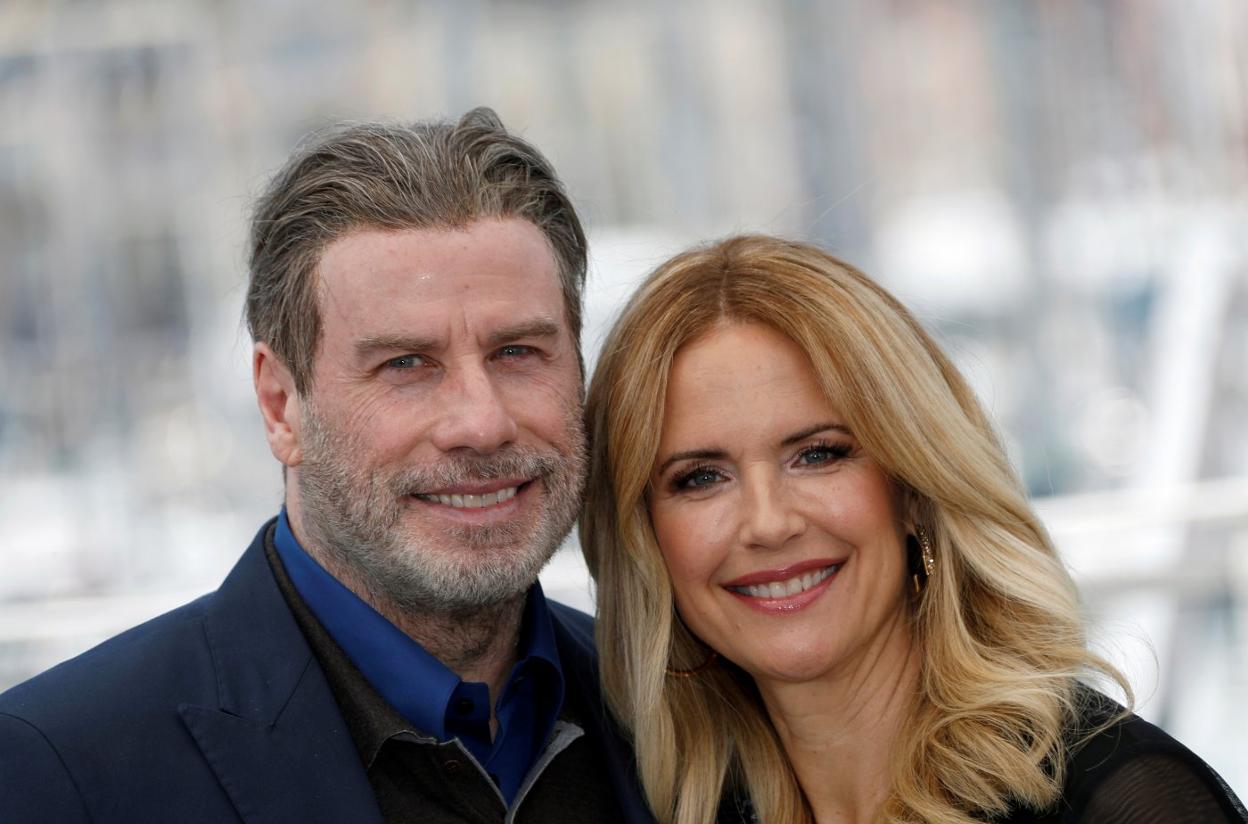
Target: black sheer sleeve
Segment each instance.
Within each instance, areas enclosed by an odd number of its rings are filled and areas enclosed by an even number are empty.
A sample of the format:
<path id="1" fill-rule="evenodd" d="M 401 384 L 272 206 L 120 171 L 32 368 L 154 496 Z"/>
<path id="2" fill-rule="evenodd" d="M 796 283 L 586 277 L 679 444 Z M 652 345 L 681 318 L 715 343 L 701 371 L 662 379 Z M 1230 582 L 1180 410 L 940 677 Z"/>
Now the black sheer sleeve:
<path id="1" fill-rule="evenodd" d="M 1018 807 L 996 821 L 1000 824 L 1248 824 L 1248 813 L 1229 786 L 1198 756 L 1161 729 L 1131 713 L 1101 694 L 1087 688 L 1081 695 L 1081 716 L 1070 732 L 1073 750 L 1068 757 L 1062 798 L 1045 812 Z"/>
<path id="2" fill-rule="evenodd" d="M 1248 812 L 1225 781 L 1197 755 L 1162 730 L 1125 710 L 1104 696 L 1089 690 L 1085 695 L 1083 713 L 1071 732 L 1073 752 L 1069 754 L 1062 797 L 1045 811 L 1016 806 L 1003 816 L 991 819 L 996 824 L 1248 824 Z M 716 824 L 753 824 L 757 820 L 746 793 L 730 787 L 721 802 Z"/>
<path id="3" fill-rule="evenodd" d="M 1124 710 L 1104 696 L 1088 690 L 1081 727 L 1096 733 L 1077 747 L 1069 762 L 1063 801 L 1066 812 L 1061 821 L 1116 824 L 1248 824 L 1248 813 L 1227 784 L 1201 758 L 1161 729 Z"/>
<path id="4" fill-rule="evenodd" d="M 1118 765 L 1086 794 L 1086 808 L 1076 821 L 1102 824 L 1244 824 L 1248 819 L 1243 807 L 1233 793 L 1214 771 L 1188 751 L 1142 753 Z"/>

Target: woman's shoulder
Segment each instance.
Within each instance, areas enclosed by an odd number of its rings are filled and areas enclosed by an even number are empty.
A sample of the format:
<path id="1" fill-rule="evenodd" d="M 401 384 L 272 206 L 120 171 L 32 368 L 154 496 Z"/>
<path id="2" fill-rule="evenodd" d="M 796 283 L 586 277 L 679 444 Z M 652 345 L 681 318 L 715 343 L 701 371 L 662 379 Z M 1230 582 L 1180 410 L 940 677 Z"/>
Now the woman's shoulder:
<path id="1" fill-rule="evenodd" d="M 1192 751 L 1158 727 L 1133 714 L 1101 694 L 1087 691 L 1073 737 L 1063 795 L 1064 821 L 1130 822 L 1147 821 L 1188 822 L 1248 822 L 1248 813 L 1223 779 Z"/>

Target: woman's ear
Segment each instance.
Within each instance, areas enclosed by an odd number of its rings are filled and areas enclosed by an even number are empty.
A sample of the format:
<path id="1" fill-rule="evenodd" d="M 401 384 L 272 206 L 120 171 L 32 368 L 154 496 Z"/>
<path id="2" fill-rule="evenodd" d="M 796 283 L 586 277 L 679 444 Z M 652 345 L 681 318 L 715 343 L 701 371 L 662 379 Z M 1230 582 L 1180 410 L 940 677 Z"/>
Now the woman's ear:
<path id="1" fill-rule="evenodd" d="M 896 508 L 900 530 L 904 536 L 913 536 L 920 525 L 926 524 L 931 515 L 927 501 L 911 488 L 898 482 L 896 486 Z"/>

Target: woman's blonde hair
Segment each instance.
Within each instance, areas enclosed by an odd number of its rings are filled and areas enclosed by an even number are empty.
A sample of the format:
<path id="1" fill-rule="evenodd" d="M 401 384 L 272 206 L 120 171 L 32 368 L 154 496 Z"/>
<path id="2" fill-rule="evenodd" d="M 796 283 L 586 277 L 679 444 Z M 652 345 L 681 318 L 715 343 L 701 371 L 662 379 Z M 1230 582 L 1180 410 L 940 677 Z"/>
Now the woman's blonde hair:
<path id="1" fill-rule="evenodd" d="M 669 671 L 696 668 L 709 653 L 681 622 L 645 503 L 661 431 L 667 382 L 674 356 L 683 346 L 725 322 L 759 322 L 784 333 L 804 350 L 825 393 L 870 456 L 902 490 L 909 510 L 931 537 L 937 569 L 914 602 L 913 633 L 921 661 L 919 693 L 894 752 L 891 794 L 881 817 L 890 821 L 967 822 L 1003 812 L 1016 803 L 1043 809 L 1060 794 L 1069 732 L 1083 701 L 1077 678 L 1095 676 L 1117 683 L 1129 700 L 1129 688 L 1114 667 L 1088 651 L 1075 588 L 1025 495 L 985 415 L 965 381 L 911 314 L 885 290 L 850 266 L 810 245 L 761 236 L 740 236 L 682 253 L 659 267 L 632 298 L 605 343 L 587 398 L 592 458 L 580 539 L 597 587 L 597 631 L 607 701 L 634 738 L 642 784 L 660 821 L 693 824 L 713 821 L 724 789 L 733 785 L 748 793 L 761 822 L 809 821 L 809 810 L 750 677 L 722 660 L 693 677 L 673 677 Z"/>

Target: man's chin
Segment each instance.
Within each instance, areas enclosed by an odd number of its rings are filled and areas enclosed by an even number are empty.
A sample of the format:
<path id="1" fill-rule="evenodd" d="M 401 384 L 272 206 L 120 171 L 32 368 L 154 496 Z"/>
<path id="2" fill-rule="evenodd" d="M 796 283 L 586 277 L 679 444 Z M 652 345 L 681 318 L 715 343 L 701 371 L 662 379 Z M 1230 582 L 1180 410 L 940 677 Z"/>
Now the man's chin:
<path id="1" fill-rule="evenodd" d="M 469 615 L 480 610 L 503 605 L 523 597 L 537 580 L 536 572 L 525 569 L 501 569 L 483 570 L 479 567 L 460 568 L 423 569 L 418 572 L 407 570 L 405 574 L 387 576 L 388 580 L 378 582 L 398 605 L 408 611 L 431 612 L 452 615 Z"/>
<path id="2" fill-rule="evenodd" d="M 487 559 L 500 563 L 534 553 L 535 530 L 528 524 L 512 523 L 500 526 L 480 526 L 446 525 L 430 531 L 425 523 L 415 524 L 400 524 L 390 543 L 403 556 L 415 559 L 425 557 L 453 566 L 456 559 L 475 558 L 474 566 Z"/>
<path id="3" fill-rule="evenodd" d="M 385 565 L 393 570 L 394 577 L 412 582 L 424 582 L 430 589 L 444 591 L 492 592 L 497 594 L 496 600 L 504 600 L 531 587 L 558 547 L 538 546 L 531 532 L 518 536 L 508 531 L 475 529 L 459 530 L 433 538 L 427 535 L 393 543 L 393 555 Z"/>

